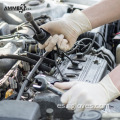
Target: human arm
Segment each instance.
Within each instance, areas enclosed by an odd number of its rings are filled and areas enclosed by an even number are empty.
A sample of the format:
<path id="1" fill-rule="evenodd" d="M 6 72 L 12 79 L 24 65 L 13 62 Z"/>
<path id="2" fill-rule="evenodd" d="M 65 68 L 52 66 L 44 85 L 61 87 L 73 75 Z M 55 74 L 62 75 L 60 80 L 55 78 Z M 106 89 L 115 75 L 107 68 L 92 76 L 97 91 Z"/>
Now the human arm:
<path id="1" fill-rule="evenodd" d="M 100 26 L 114 21 L 120 19 L 120 12 L 119 8 L 120 4 L 120 0 L 102 0 L 100 3 L 96 4 L 95 5 L 88 8 L 82 11 L 88 18 L 92 26 L 92 28 L 95 28 Z"/>
<path id="2" fill-rule="evenodd" d="M 79 10 L 75 11 L 71 14 L 66 17 L 64 17 L 54 21 L 52 21 L 42 26 L 40 26 L 49 32 L 50 32 L 52 36 L 56 34 L 57 34 L 58 37 L 52 37 L 48 40 L 47 41 L 44 45 L 39 44 L 39 46 L 42 50 L 44 48 L 47 50 L 45 51 L 50 51 L 55 48 L 55 45 L 58 44 L 58 47 L 63 50 L 66 51 L 70 50 L 76 41 L 79 35 L 92 29 L 102 25 L 119 19 L 120 17 L 119 4 L 120 6 L 120 0 L 102 0 L 102 1 L 95 5 L 86 9 L 81 12 Z M 60 37 L 59 36 L 59 35 L 63 36 L 62 38 Z"/>
<path id="3" fill-rule="evenodd" d="M 112 81 L 118 90 L 120 91 L 120 65 L 118 65 L 115 69 L 111 70 L 113 71 L 109 73 L 109 75 Z"/>

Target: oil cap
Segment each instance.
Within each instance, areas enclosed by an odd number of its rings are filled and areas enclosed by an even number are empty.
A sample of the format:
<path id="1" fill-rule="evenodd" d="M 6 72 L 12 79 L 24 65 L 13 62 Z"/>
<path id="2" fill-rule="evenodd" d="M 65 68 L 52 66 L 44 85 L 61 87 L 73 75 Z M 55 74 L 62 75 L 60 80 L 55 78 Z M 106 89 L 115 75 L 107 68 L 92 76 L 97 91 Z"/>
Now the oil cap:
<path id="1" fill-rule="evenodd" d="M 36 6 L 40 5 L 40 2 L 35 0 L 34 0 L 32 1 L 31 1 L 28 3 L 30 7 L 31 6 Z"/>
<path id="2" fill-rule="evenodd" d="M 85 111 L 78 113 L 74 114 L 73 116 L 73 120 L 101 120 L 102 116 L 102 115 L 99 111 L 93 110 L 89 110 L 91 111 Z"/>

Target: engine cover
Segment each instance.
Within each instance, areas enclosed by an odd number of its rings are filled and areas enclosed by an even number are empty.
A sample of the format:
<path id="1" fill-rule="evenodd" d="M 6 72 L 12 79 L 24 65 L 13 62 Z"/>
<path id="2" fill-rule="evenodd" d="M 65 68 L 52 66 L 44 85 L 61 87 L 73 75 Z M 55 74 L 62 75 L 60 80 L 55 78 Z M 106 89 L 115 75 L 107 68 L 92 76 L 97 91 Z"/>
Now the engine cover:
<path id="1" fill-rule="evenodd" d="M 90 55 L 86 55 L 83 57 L 74 54 L 74 55 L 69 56 L 75 61 L 78 61 L 79 63 L 77 67 L 74 67 L 71 63 L 67 58 L 63 61 L 59 68 L 60 68 L 60 70 L 63 74 L 66 77 L 70 79 L 70 81 L 75 81 L 73 80 L 88 82 L 92 83 L 96 83 L 100 81 L 107 73 L 108 72 L 107 69 L 107 64 L 106 60 L 100 58 L 96 56 Z M 61 77 L 59 73 L 57 71 L 54 76 L 58 79 L 61 79 Z"/>

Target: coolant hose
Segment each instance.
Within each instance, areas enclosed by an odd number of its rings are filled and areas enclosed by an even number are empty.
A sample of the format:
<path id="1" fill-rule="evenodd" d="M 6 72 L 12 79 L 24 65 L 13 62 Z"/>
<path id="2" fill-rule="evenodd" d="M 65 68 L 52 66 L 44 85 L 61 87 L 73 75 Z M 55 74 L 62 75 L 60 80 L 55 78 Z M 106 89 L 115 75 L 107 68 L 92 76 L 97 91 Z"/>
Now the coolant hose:
<path id="1" fill-rule="evenodd" d="M 19 55 L 7 54 L 5 55 L 0 55 L 0 59 L 9 58 L 10 59 L 14 59 L 21 60 L 26 62 L 30 62 L 29 63 L 34 65 L 38 62 L 37 61 L 27 57 Z M 45 65 L 41 64 L 39 67 L 39 70 L 50 72 L 51 70 L 51 68 Z"/>

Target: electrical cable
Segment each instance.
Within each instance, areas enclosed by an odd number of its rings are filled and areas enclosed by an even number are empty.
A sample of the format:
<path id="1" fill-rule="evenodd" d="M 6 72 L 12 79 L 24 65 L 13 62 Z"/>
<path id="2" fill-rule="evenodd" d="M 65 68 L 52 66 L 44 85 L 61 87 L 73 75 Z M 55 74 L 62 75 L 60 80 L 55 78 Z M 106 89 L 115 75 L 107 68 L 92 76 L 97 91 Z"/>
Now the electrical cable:
<path id="1" fill-rule="evenodd" d="M 82 40 L 82 42 L 86 40 L 93 41 L 91 38 L 84 38 L 86 39 L 82 38 L 85 40 Z M 97 45 L 98 48 L 102 47 L 95 41 L 94 44 Z"/>
<path id="2" fill-rule="evenodd" d="M 56 60 L 57 59 L 57 55 L 58 54 L 54 53 L 55 64 L 57 69 L 60 74 L 60 75 L 63 79 L 64 77 L 59 68 Z"/>
<path id="3" fill-rule="evenodd" d="M 88 48 L 83 54 L 84 55 L 89 53 L 92 48 L 92 47 L 95 42 L 95 40 L 97 35 L 96 33 L 92 41 L 92 42 Z M 83 41 L 85 39 L 80 40 Z"/>
<path id="4" fill-rule="evenodd" d="M 59 55 L 60 54 L 60 50 L 57 44 L 56 43 L 57 53 L 56 55 L 56 53 L 54 53 L 55 64 L 59 73 L 60 73 L 60 75 L 63 81 L 68 82 L 70 80 L 66 77 L 64 77 L 64 76 L 60 70 L 56 61 L 57 58 L 57 54 L 58 54 Z"/>
<path id="5" fill-rule="evenodd" d="M 106 49 L 107 47 L 106 41 L 103 35 L 99 32 L 97 32 L 103 39 L 103 41 L 105 45 Z"/>
<path id="6" fill-rule="evenodd" d="M 65 54 L 65 52 L 59 49 L 58 45 L 56 43 L 57 53 L 60 54 L 60 50 L 61 51 L 64 55 L 65 56 L 70 60 L 73 65 L 74 62 L 73 61 L 70 57 Z"/>
<path id="7" fill-rule="evenodd" d="M 78 65 L 78 63 L 73 61 L 70 57 L 66 55 L 64 51 L 60 50 L 57 44 L 56 43 L 57 52 L 59 55 L 61 51 L 64 55 L 66 57 L 70 60 L 73 65 Z"/>
<path id="8" fill-rule="evenodd" d="M 65 53 L 70 54 L 71 54 L 75 52 L 76 51 L 79 46 L 80 48 L 80 43 L 86 40 L 94 41 L 90 38 L 84 38 L 79 41 L 77 41 L 75 48 L 72 49 L 74 50 L 71 50 Z M 95 40 L 94 43 L 95 44 L 100 48 L 100 46 Z"/>
<path id="9" fill-rule="evenodd" d="M 62 51 L 65 57 L 67 57 L 71 62 L 72 64 L 73 62 L 73 61 L 70 57 L 66 55 L 64 51 Z"/>
<path id="10" fill-rule="evenodd" d="M 113 69 L 109 63 L 107 61 L 107 63 L 108 66 L 111 72 Z M 103 54 L 101 54 L 102 58 L 105 60 L 106 60 Z M 98 53 L 97 56 L 99 55 Z"/>
<path id="11" fill-rule="evenodd" d="M 81 48 L 82 51 L 87 49 L 91 43 L 88 44 L 83 46 L 83 48 Z"/>
<path id="12" fill-rule="evenodd" d="M 60 54 L 60 50 L 59 49 L 58 44 L 56 44 L 57 52 L 57 54 Z"/>

